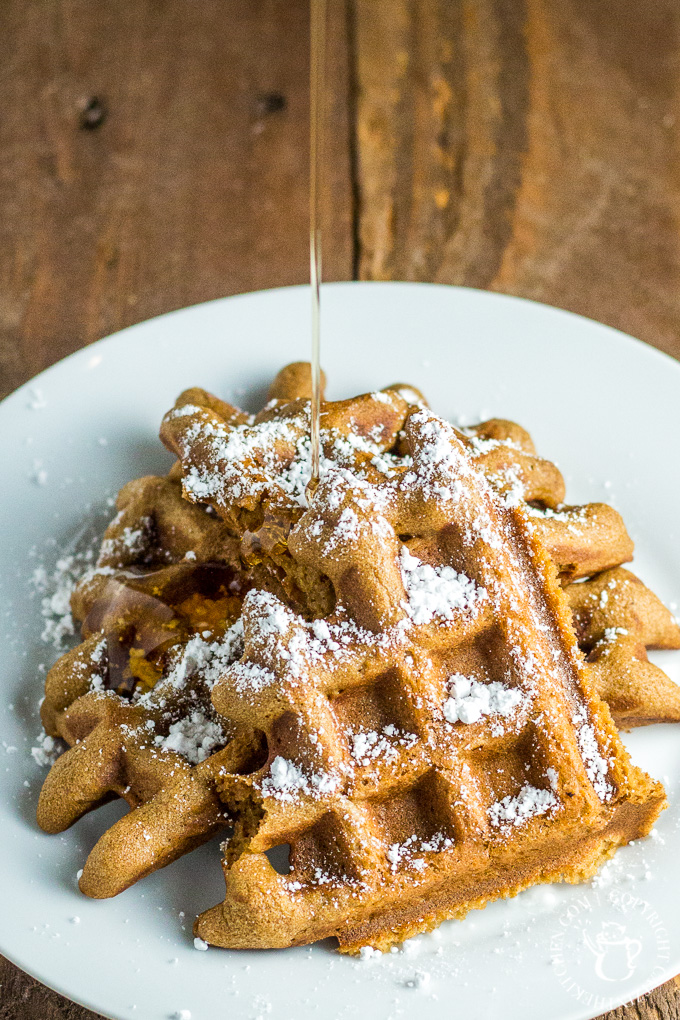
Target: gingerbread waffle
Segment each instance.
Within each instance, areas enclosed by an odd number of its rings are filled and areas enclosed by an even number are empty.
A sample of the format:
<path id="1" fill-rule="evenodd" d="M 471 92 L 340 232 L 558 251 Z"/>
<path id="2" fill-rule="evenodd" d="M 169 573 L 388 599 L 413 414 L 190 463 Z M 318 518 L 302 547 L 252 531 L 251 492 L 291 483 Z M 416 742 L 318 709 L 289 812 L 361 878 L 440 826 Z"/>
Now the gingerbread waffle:
<path id="1" fill-rule="evenodd" d="M 214 785 L 215 770 L 224 767 L 237 772 L 256 761 L 258 738 L 243 733 L 236 737 L 226 721 L 217 717 L 210 703 L 210 688 L 226 665 L 241 654 L 240 606 L 248 583 L 233 556 L 237 547 L 220 520 L 182 500 L 178 482 L 150 476 L 128 484 L 119 496 L 119 513 L 107 531 L 96 568 L 77 588 L 72 601 L 76 615 L 83 621 L 83 643 L 60 658 L 49 673 L 41 713 L 47 733 L 62 738 L 72 747 L 55 762 L 45 781 L 38 805 L 38 823 L 48 832 L 61 832 L 86 812 L 119 795 L 132 810 L 103 834 L 86 861 L 80 881 L 82 892 L 95 897 L 112 896 L 206 840 L 226 822 Z"/>
<path id="2" fill-rule="evenodd" d="M 227 808 L 239 818 L 234 837 L 225 845 L 226 900 L 197 919 L 196 934 L 212 944 L 236 948 L 283 947 L 335 936 L 344 953 L 369 945 L 381 949 L 539 881 L 583 881 L 620 845 L 647 833 L 664 804 L 663 788 L 631 764 L 604 703 L 595 694 L 574 637 L 568 606 L 550 561 L 522 511 L 508 507 L 491 487 L 452 427 L 426 411 L 410 411 L 403 424 L 410 462 L 401 471 L 385 470 L 378 481 L 344 468 L 327 470 L 287 542 L 292 557 L 331 580 L 335 609 L 327 619 L 307 620 L 270 592 L 251 591 L 244 601 L 244 657 L 228 668 L 212 691 L 216 710 L 240 726 L 265 730 L 268 752 L 265 766 L 250 776 L 219 775 L 218 786 Z M 290 873 L 278 874 L 265 852 L 283 843 L 290 846 Z"/>
<path id="3" fill-rule="evenodd" d="M 244 533 L 237 514 L 228 524 L 210 507 L 182 499 L 180 463 L 167 478 L 146 477 L 130 483 L 119 493 L 118 514 L 105 536 L 96 569 L 80 583 L 72 599 L 74 616 L 83 622 L 84 644 L 61 660 L 49 674 L 42 714 L 48 732 L 78 746 L 50 773 L 40 802 L 39 819 L 47 831 L 61 831 L 87 810 L 116 794 L 124 796 L 134 811 L 102 837 L 84 869 L 81 888 L 92 896 L 111 895 L 210 836 L 225 821 L 214 791 L 214 770 L 230 763 L 235 771 L 251 767 L 259 752 L 258 736 L 246 734 L 223 750 L 211 738 L 221 726 L 222 740 L 232 736 L 230 726 L 210 715 L 209 689 L 200 676 L 188 698 L 163 695 L 163 684 L 201 633 L 199 661 L 215 679 L 209 660 L 228 661 L 220 647 L 225 626 L 236 616 L 241 595 L 252 582 L 309 615 L 328 615 L 336 599 L 329 579 L 290 555 L 286 538 L 305 507 L 273 498 L 261 516 L 263 527 Z M 537 459 L 529 434 L 513 423 L 496 420 L 463 431 L 475 460 L 508 504 L 524 507 L 544 541 L 551 537 L 563 581 L 630 555 L 632 546 L 618 515 L 603 505 L 571 508 L 556 507 L 564 492 L 558 470 Z M 593 672 L 599 691 L 609 701 L 620 726 L 678 719 L 678 688 L 646 660 L 645 646 L 678 647 L 678 630 L 668 612 L 636 578 L 625 599 L 611 598 L 603 630 L 600 610 L 593 625 L 582 611 L 577 629 L 581 645 L 596 661 Z M 329 455 L 364 476 L 397 472 L 406 465 L 403 435 L 384 407 L 398 402 L 425 407 L 424 397 L 412 387 L 397 385 L 373 397 L 366 416 L 367 398 L 330 407 L 336 433 L 328 432 Z M 269 403 L 259 420 L 309 396 L 309 366 L 299 364 L 286 367 L 271 385 Z M 259 422 L 200 390 L 190 390 L 185 396 L 206 406 L 230 428 Z M 520 475 L 539 478 L 528 491 L 554 504 L 525 502 Z M 580 598 L 597 587 L 598 577 L 566 589 Z M 225 583 L 232 589 L 228 606 L 211 596 Z M 174 740 L 185 752 L 179 765 L 167 759 Z M 371 453 L 370 441 L 384 431 L 383 443 L 384 455 Z M 524 456 L 519 475 L 512 458 L 519 449 Z M 616 636 L 615 655 L 609 654 L 613 632 Z M 248 579 L 238 553 L 248 561 Z M 203 728 L 208 739 L 195 743 Z M 364 416 L 357 425 L 356 406 Z M 356 441 L 361 424 L 366 435 Z M 169 773 L 181 777 L 169 784 Z"/>
<path id="4" fill-rule="evenodd" d="M 309 577 L 288 553 L 287 536 L 304 511 L 311 466 L 309 402 L 290 386 L 283 390 L 291 399 L 273 398 L 257 416 L 251 418 L 203 390 L 184 391 L 161 425 L 162 442 L 179 457 L 184 495 L 191 502 L 210 505 L 241 541 L 241 555 L 250 566 L 266 568 L 282 585 L 284 595 L 294 607 L 318 616 L 330 605 L 313 605 L 319 588 L 319 577 Z M 515 423 L 495 419 L 465 431 L 472 456 L 506 501 L 531 508 L 534 527 L 557 565 L 562 581 L 574 580 L 625 562 L 632 557 L 632 543 L 618 514 L 608 505 L 563 506 L 564 482 L 556 465 L 537 456 L 529 435 Z M 399 384 L 349 400 L 323 404 L 321 417 L 322 471 L 330 466 L 354 473 L 370 482 L 404 465 L 400 452 L 401 433 L 406 416 L 423 397 L 412 387 Z M 269 392 L 282 393 L 278 376 Z"/>
<path id="5" fill-rule="evenodd" d="M 182 497 L 181 484 L 171 476 L 146 476 L 130 482 L 121 489 L 117 501 L 117 514 L 105 532 L 95 569 L 80 582 L 72 598 L 73 616 L 83 622 L 100 596 L 110 592 L 112 579 L 129 586 L 145 586 L 147 575 L 156 570 L 180 564 L 183 568 L 194 563 L 224 563 L 240 569 L 239 543 L 214 513 L 207 508 L 189 503 Z M 149 588 L 150 594 L 163 595 L 157 585 Z M 173 576 L 171 571 L 162 575 L 166 581 Z"/>
<path id="6" fill-rule="evenodd" d="M 187 500 L 209 504 L 240 543 L 242 558 L 252 572 L 256 586 L 271 591 L 308 618 L 328 615 L 333 609 L 333 593 L 327 578 L 289 555 L 288 536 L 305 511 L 305 489 L 310 473 L 309 418 L 309 365 L 298 363 L 282 369 L 269 390 L 270 403 L 254 418 L 200 390 L 185 391 L 165 418 L 160 432 L 164 443 L 179 457 L 178 470 Z M 619 514 L 607 504 L 564 505 L 565 485 L 557 466 L 537 456 L 531 436 L 520 426 L 507 420 L 495 419 L 461 430 L 476 465 L 509 506 L 522 508 L 556 566 L 563 586 L 589 577 L 596 589 L 598 577 L 632 559 L 633 545 Z M 322 433 L 325 469 L 338 467 L 371 482 L 405 466 L 402 431 L 405 418 L 415 406 L 427 406 L 421 392 L 405 384 L 398 384 L 351 401 L 323 404 Z M 636 642 L 617 642 L 617 657 L 601 657 L 595 675 L 601 695 L 610 701 L 616 722 L 625 727 L 679 719 L 677 685 L 646 661 L 645 647 L 680 648 L 680 627 L 640 581 L 633 592 L 641 622 Z M 610 602 L 608 626 L 625 628 L 629 614 L 619 599 Z M 582 649 L 592 653 L 594 642 L 582 627 Z M 646 627 L 643 614 L 653 607 L 653 621 Z"/>
<path id="7" fill-rule="evenodd" d="M 646 652 L 647 648 L 676 649 L 680 647 L 680 637 L 677 623 L 666 607 L 634 574 L 623 568 L 615 568 L 598 574 L 583 583 L 570 585 L 564 590 L 573 615 L 573 623 L 580 646 L 586 652 L 592 678 L 599 694 L 607 703 L 619 727 L 626 729 L 653 723 L 680 721 L 680 689 L 660 668 L 649 661 Z"/>
<path id="8" fill-rule="evenodd" d="M 672 614 L 636 576 L 618 565 L 631 559 L 634 548 L 619 514 L 605 503 L 553 508 L 527 502 L 512 461 L 504 460 L 503 444 L 508 442 L 535 456 L 533 441 L 521 427 L 512 422 L 492 420 L 462 431 L 473 440 L 478 464 L 494 487 L 503 495 L 507 504 L 523 508 L 535 533 L 549 551 L 575 615 L 574 624 L 579 644 L 594 666 L 591 675 L 599 694 L 607 703 L 619 728 L 626 729 L 655 723 L 680 721 L 680 688 L 647 658 L 647 649 L 680 649 L 680 629 Z"/>

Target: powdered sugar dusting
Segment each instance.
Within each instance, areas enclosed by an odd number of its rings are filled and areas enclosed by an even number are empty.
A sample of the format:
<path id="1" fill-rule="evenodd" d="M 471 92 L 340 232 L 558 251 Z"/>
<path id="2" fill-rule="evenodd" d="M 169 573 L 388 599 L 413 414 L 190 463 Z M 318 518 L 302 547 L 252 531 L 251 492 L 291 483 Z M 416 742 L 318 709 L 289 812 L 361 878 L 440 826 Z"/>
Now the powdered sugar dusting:
<path id="1" fill-rule="evenodd" d="M 601 753 L 593 725 L 589 722 L 584 706 L 579 706 L 572 719 L 573 723 L 576 728 L 577 739 L 582 758 L 589 778 L 599 799 L 603 802 L 611 800 L 614 793 L 613 787 L 609 780 L 609 765 Z"/>
<path id="2" fill-rule="evenodd" d="M 170 412 L 166 420 L 191 419 L 179 441 L 184 454 L 188 456 L 196 444 L 204 446 L 209 453 L 200 466 L 192 462 L 185 470 L 183 484 L 186 492 L 199 502 L 233 502 L 273 495 L 294 507 L 307 507 L 307 488 L 312 474 L 309 405 L 290 417 L 240 424 L 226 424 L 196 405 L 188 404 Z M 327 428 L 321 430 L 322 455 L 320 465 L 320 476 L 336 471 L 345 471 L 358 478 L 362 473 L 357 464 L 357 453 L 368 455 L 372 467 L 389 476 L 403 460 L 383 450 L 382 426 L 378 423 L 370 436 L 358 434 L 356 423 L 351 422 L 348 432 Z M 375 403 L 391 405 L 394 399 L 388 394 L 372 395 Z"/>
<path id="3" fill-rule="evenodd" d="M 218 721 L 207 716 L 200 709 L 172 724 L 166 736 L 156 736 L 155 745 L 163 749 L 176 752 L 182 755 L 192 764 L 197 764 L 205 760 L 216 749 L 226 743 L 226 737 L 221 725 Z"/>
<path id="4" fill-rule="evenodd" d="M 260 789 L 264 795 L 286 802 L 292 802 L 300 792 L 312 797 L 327 795 L 333 792 L 339 785 L 339 778 L 326 774 L 306 774 L 298 765 L 278 755 L 271 763 L 268 775 L 260 783 Z"/>
<path id="5" fill-rule="evenodd" d="M 243 651 L 243 621 L 239 618 L 225 633 L 221 638 L 215 639 L 208 633 L 206 637 L 202 635 L 194 635 L 182 649 L 180 656 L 161 683 L 171 687 L 178 691 L 183 689 L 189 679 L 199 672 L 206 688 L 210 691 L 228 667 L 238 659 Z M 153 691 L 139 695 L 136 700 L 147 703 L 158 694 L 158 684 Z"/>
<path id="6" fill-rule="evenodd" d="M 363 730 L 350 734 L 352 758 L 359 764 L 363 766 L 369 766 L 378 759 L 388 762 L 396 760 L 399 756 L 399 749 L 407 749 L 414 746 L 418 739 L 416 734 L 400 731 L 394 724 L 389 724 L 380 731 L 371 731 Z"/>
<path id="7" fill-rule="evenodd" d="M 527 783 L 517 795 L 505 797 L 488 808 L 488 814 L 491 824 L 500 828 L 520 826 L 530 819 L 554 811 L 559 803 L 555 794 L 552 790 L 539 789 Z"/>
<path id="8" fill-rule="evenodd" d="M 418 871 L 423 871 L 427 864 L 427 860 L 417 855 L 425 853 L 436 853 L 450 849 L 454 844 L 454 840 L 440 832 L 428 838 L 422 839 L 413 834 L 401 843 L 394 843 L 387 848 L 386 855 L 391 871 L 395 873 L 405 866 L 409 866 Z"/>

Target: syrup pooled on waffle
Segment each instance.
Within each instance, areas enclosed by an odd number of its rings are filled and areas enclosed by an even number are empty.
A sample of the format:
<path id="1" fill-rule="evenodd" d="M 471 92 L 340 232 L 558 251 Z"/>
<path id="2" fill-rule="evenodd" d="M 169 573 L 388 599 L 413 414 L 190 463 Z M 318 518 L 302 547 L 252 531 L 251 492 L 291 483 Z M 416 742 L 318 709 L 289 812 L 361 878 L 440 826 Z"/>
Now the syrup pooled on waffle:
<path id="1" fill-rule="evenodd" d="M 288 553 L 312 575 L 328 577 L 335 604 L 326 619 L 307 619 L 271 592 L 251 591 L 244 600 L 244 656 L 227 669 L 212 691 L 215 708 L 239 727 L 264 730 L 268 751 L 266 764 L 250 776 L 219 775 L 217 783 L 228 809 L 237 819 L 234 837 L 226 843 L 224 902 L 199 917 L 195 932 L 208 942 L 225 947 L 281 947 L 336 936 L 343 951 L 354 952 L 367 945 L 382 948 L 542 880 L 583 881 L 619 846 L 648 833 L 664 802 L 663 788 L 631 764 L 605 705 L 595 694 L 574 637 L 568 605 L 549 560 L 521 510 L 508 507 L 477 468 L 469 440 L 425 410 L 407 409 L 393 390 L 375 401 L 398 415 L 402 459 L 373 449 L 353 467 L 329 464 L 288 537 Z M 265 852 L 284 843 L 290 845 L 290 872 L 278 874 Z M 277 428 L 276 437 L 290 455 L 298 440 Z M 207 420 L 200 418 L 194 439 L 204 452 Z M 245 436 L 242 469 L 254 449 Z M 386 443 L 383 419 L 372 435 Z M 189 476 L 189 492 L 202 480 Z"/>
<path id="2" fill-rule="evenodd" d="M 594 675 L 600 694 L 609 701 L 617 724 L 626 727 L 680 719 L 680 689 L 647 659 L 646 648 L 680 648 L 680 630 L 668 610 L 630 572 L 609 573 L 632 558 L 633 544 L 618 512 L 606 504 L 564 505 L 565 485 L 557 466 L 537 456 L 531 436 L 520 426 L 507 420 L 494 419 L 463 430 L 470 456 L 508 506 L 521 508 L 556 566 L 570 602 L 580 607 L 581 621 L 577 629 L 582 649 L 599 660 Z M 238 541 L 256 587 L 270 590 L 304 615 L 322 617 L 332 609 L 333 594 L 327 577 L 290 555 L 287 537 L 306 509 L 306 488 L 311 472 L 309 429 L 310 372 L 307 363 L 285 366 L 272 383 L 266 408 L 253 418 L 199 389 L 185 391 L 164 419 L 160 437 L 179 458 L 178 471 L 187 500 L 213 507 Z M 395 385 L 378 392 L 322 406 L 322 469 L 358 474 L 370 482 L 384 477 L 404 463 L 403 425 L 412 408 L 427 406 L 421 392 L 408 385 Z M 597 592 L 601 601 L 612 595 L 604 612 L 586 614 L 586 592 Z M 613 629 L 617 629 L 616 655 L 605 654 L 604 636 L 610 645 Z M 587 589 L 577 591 L 572 584 L 590 578 Z M 613 593 L 620 580 L 626 595 Z M 608 586 L 606 596 L 600 592 L 600 580 Z"/>
<path id="3" fill-rule="evenodd" d="M 236 557 L 238 546 L 219 520 L 182 499 L 179 483 L 168 478 L 147 477 L 128 484 L 119 494 L 119 513 L 106 532 L 96 569 L 79 584 L 72 598 L 74 613 L 82 622 L 84 642 L 61 657 L 48 674 L 41 714 L 47 734 L 63 738 L 72 747 L 55 762 L 41 790 L 37 820 L 47 832 L 61 832 L 85 813 L 117 795 L 125 799 L 132 810 L 103 834 L 87 859 L 79 882 L 83 892 L 94 897 L 112 896 L 211 837 L 226 821 L 213 781 L 217 769 L 251 769 L 257 762 L 257 742 L 243 732 L 238 736 L 211 706 L 210 691 L 223 669 L 242 654 L 241 603 L 248 584 Z"/>

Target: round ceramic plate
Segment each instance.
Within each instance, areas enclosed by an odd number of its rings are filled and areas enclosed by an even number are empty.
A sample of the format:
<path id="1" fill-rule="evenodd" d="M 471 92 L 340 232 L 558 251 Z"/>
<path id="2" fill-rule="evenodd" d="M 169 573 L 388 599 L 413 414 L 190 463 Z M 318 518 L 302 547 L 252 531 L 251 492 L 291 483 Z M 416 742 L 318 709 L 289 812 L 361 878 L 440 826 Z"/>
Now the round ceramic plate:
<path id="1" fill-rule="evenodd" d="M 29 755 L 39 731 L 37 708 L 45 672 L 57 654 L 42 641 L 41 586 L 64 551 L 83 539 L 83 525 L 101 526 L 116 490 L 132 477 L 166 470 L 172 461 L 157 439 L 158 423 L 181 389 L 201 385 L 235 402 L 257 407 L 273 374 L 283 363 L 308 357 L 309 293 L 301 287 L 228 298 L 170 314 L 122 331 L 57 364 L 0 404 L 3 492 L 0 514 L 0 951 L 51 987 L 111 1018 L 270 1020 L 445 1017 L 572 1020 L 589 1018 L 630 999 L 680 972 L 680 729 L 654 726 L 625 738 L 637 762 L 666 783 L 670 802 L 653 837 L 621 851 L 593 885 L 539 887 L 413 940 L 397 952 L 360 961 L 339 956 L 329 942 L 294 950 L 261 952 L 195 951 L 190 930 L 195 914 L 223 899 L 219 846 L 215 840 L 111 901 L 87 901 L 77 890 L 76 875 L 94 841 L 121 811 L 120 804 L 103 807 L 61 836 L 45 836 L 35 824 L 35 808 L 43 772 Z M 517 420 L 530 430 L 542 455 L 558 462 L 566 477 L 569 501 L 606 500 L 620 509 L 637 546 L 635 570 L 670 605 L 680 597 L 680 478 L 675 465 L 680 436 L 680 365 L 656 351 L 603 325 L 527 301 L 462 289 L 406 284 L 347 284 L 326 286 L 323 298 L 323 359 L 332 399 L 406 380 L 423 389 L 436 412 L 460 420 L 480 420 L 493 414 Z M 671 673 L 680 671 L 680 651 L 655 657 Z"/>

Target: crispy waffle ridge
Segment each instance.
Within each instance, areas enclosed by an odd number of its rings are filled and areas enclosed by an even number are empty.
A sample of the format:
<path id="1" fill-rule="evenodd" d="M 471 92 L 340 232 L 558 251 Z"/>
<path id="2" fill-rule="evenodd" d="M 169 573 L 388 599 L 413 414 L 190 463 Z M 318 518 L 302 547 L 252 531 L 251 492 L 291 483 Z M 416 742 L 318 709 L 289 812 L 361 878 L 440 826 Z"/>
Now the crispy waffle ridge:
<path id="1" fill-rule="evenodd" d="M 38 806 L 38 823 L 48 832 L 61 832 L 86 812 L 119 795 L 132 809 L 101 836 L 84 865 L 79 888 L 88 895 L 107 898 L 206 840 L 226 822 L 213 780 L 217 769 L 252 769 L 258 741 L 243 732 L 237 737 L 211 706 L 210 691 L 221 671 L 242 653 L 241 604 L 247 585 L 236 556 L 237 546 L 220 521 L 182 499 L 179 483 L 168 478 L 146 477 L 129 484 L 119 493 L 118 514 L 105 534 L 97 566 L 78 586 L 71 601 L 76 615 L 83 623 L 83 643 L 61 657 L 48 674 L 41 713 L 46 732 L 64 739 L 72 747 L 56 761 L 45 780 Z"/>
<path id="2" fill-rule="evenodd" d="M 507 506 L 489 484 L 469 451 L 469 442 L 428 411 L 410 409 L 402 423 L 409 463 L 373 477 L 329 467 L 288 539 L 289 553 L 301 564 L 331 579 L 335 606 L 327 619 L 307 620 L 271 592 L 251 591 L 244 600 L 244 656 L 227 669 L 212 691 L 216 710 L 240 726 L 265 730 L 269 757 L 263 767 L 249 776 L 221 773 L 216 781 L 226 805 L 240 820 L 226 847 L 226 900 L 197 919 L 196 934 L 212 944 L 234 948 L 283 947 L 336 936 L 342 951 L 355 952 L 367 944 L 381 949 L 539 881 L 583 881 L 620 845 L 648 833 L 664 802 L 663 788 L 631 764 L 605 705 L 596 695 L 575 640 L 566 599 L 555 579 L 555 570 L 522 511 Z M 265 852 L 284 843 L 290 845 L 290 872 L 278 874 Z"/>
<path id="3" fill-rule="evenodd" d="M 680 689 L 646 658 L 646 647 L 680 648 L 680 630 L 669 612 L 641 582 L 628 572 L 610 573 L 632 558 L 633 545 L 619 514 L 607 504 L 563 505 L 565 485 L 557 466 L 537 456 L 531 437 L 521 426 L 507 420 L 494 419 L 461 430 L 476 465 L 509 506 L 521 508 L 555 564 L 571 605 L 578 606 L 581 620 L 576 630 L 583 650 L 599 658 L 594 677 L 600 694 L 608 700 L 616 721 L 622 728 L 680 719 Z M 290 553 L 287 537 L 305 512 L 311 457 L 309 438 L 309 365 L 298 363 L 285 367 L 272 382 L 267 406 L 254 418 L 198 388 L 183 392 L 161 426 L 162 441 L 179 457 L 178 470 L 187 500 L 214 508 L 233 536 L 257 587 L 272 591 L 306 617 L 325 617 L 333 610 L 334 592 L 327 578 L 312 564 L 302 563 Z M 381 391 L 322 406 L 323 470 L 339 470 L 374 484 L 409 465 L 402 430 L 408 413 L 427 404 L 416 388 L 398 383 Z M 602 599 L 602 584 L 617 585 L 620 578 L 625 590 L 610 599 L 605 613 L 588 611 L 587 591 Z M 614 655 L 610 654 L 613 629 L 619 634 Z M 573 584 L 588 578 L 585 589 Z M 622 640 L 626 629 L 631 640 Z"/>
<path id="4" fill-rule="evenodd" d="M 646 652 L 647 648 L 671 649 L 680 647 L 679 628 L 670 612 L 652 592 L 630 571 L 620 567 L 599 573 L 582 583 L 569 585 L 565 590 L 579 644 L 587 654 L 591 675 L 598 693 L 607 703 L 619 727 L 625 729 L 653 723 L 680 721 L 680 688 L 657 666 L 649 661 Z"/>

